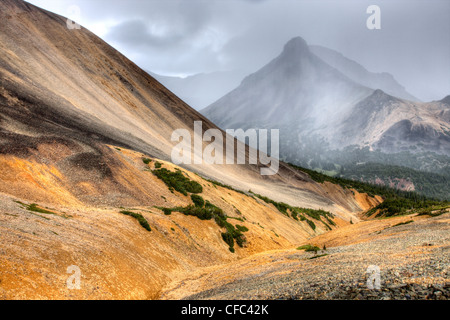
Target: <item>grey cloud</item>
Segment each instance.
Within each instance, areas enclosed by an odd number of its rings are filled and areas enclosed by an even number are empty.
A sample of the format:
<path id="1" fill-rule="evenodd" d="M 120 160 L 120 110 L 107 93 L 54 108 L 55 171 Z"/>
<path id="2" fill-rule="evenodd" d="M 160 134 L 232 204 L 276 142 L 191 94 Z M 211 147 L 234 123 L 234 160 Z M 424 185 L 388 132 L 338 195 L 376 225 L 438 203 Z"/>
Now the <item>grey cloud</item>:
<path id="1" fill-rule="evenodd" d="M 62 10 L 64 3 L 68 5 L 75 3 L 79 5 L 89 28 L 89 24 L 116 21 L 103 37 L 145 69 L 165 74 L 189 74 L 237 69 L 249 72 L 254 72 L 281 52 L 284 44 L 292 37 L 301 36 L 310 44 L 329 47 L 360 63 L 372 72 L 389 72 L 413 94 L 424 100 L 440 99 L 450 93 L 450 20 L 448 16 L 450 9 L 450 1 L 434 0 L 425 1 L 417 0 L 341 0 L 337 1 L 265 0 L 102 0 L 29 0 L 51 10 Z M 373 3 L 379 5 L 382 13 L 382 29 L 373 31 L 366 29 L 366 8 Z"/>
<path id="2" fill-rule="evenodd" d="M 132 20 L 121 23 L 112 28 L 107 36 L 108 39 L 114 42 L 118 42 L 127 46 L 138 46 L 143 45 L 161 47 L 167 47 L 175 45 L 185 38 L 182 34 L 171 34 L 159 35 L 152 32 L 149 27 L 142 19 L 138 20 Z"/>

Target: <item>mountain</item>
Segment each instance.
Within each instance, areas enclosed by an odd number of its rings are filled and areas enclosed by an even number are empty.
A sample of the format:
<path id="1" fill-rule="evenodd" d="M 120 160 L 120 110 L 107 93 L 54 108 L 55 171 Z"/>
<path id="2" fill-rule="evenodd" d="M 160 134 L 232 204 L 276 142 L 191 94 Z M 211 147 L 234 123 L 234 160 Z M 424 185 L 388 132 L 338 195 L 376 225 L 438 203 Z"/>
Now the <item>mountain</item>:
<path id="1" fill-rule="evenodd" d="M 217 71 L 219 72 L 203 73 L 190 76 L 184 78 L 180 77 L 163 76 L 155 73 L 150 72 L 148 73 L 170 90 L 186 103 L 196 110 L 200 110 L 206 107 L 218 99 L 238 86 L 242 80 L 247 75 L 242 71 Z"/>
<path id="2" fill-rule="evenodd" d="M 380 89 L 367 87 L 378 84 L 405 95 L 400 86 L 386 79 L 391 78 L 372 74 L 359 65 L 331 51 L 316 47 L 310 48 L 303 39 L 297 37 L 288 42 L 280 55 L 258 71 L 244 79 L 240 86 L 200 112 L 224 129 L 253 128 L 280 129 L 280 156 L 285 161 L 332 175 L 369 182 L 378 181 L 408 181 L 417 191 L 430 197 L 449 199 L 450 195 L 446 187 L 446 174 L 450 160 L 450 121 L 448 97 L 442 100 L 424 103 L 400 98 L 387 93 Z M 362 173 L 358 165 L 370 162 L 371 176 Z M 392 165 L 407 167 L 414 170 L 392 170 Z M 313 52 L 319 52 L 327 61 L 323 60 Z M 406 185 L 399 183 L 400 188 L 406 190 Z M 412 173 L 411 177 L 405 176 L 406 172 Z"/>
<path id="3" fill-rule="evenodd" d="M 432 151 L 443 154 L 450 155 L 450 138 L 449 134 L 450 122 L 440 115 L 445 111 L 441 104 L 411 102 L 393 97 L 377 89 L 373 94 L 355 105 L 353 115 L 347 119 L 341 124 L 342 136 L 346 137 L 346 145 L 362 144 L 391 153 L 406 150 Z"/>
<path id="4" fill-rule="evenodd" d="M 174 279 L 201 268 L 234 261 L 263 251 L 290 248 L 316 235 L 359 220 L 358 214 L 379 204 L 383 199 L 330 183 L 315 182 L 308 174 L 281 163 L 279 173 L 272 176 L 260 176 L 261 165 L 174 165 L 170 160 L 175 143 L 170 140 L 174 129 L 184 129 L 193 136 L 194 121 L 203 121 L 203 129 L 217 129 L 216 125 L 190 107 L 146 72 L 85 28 L 69 29 L 65 18 L 19 0 L 2 0 L 0 7 L 0 180 L 0 299 L 158 299 L 162 288 Z M 81 290 L 72 290 L 66 285 L 71 272 L 78 269 L 81 273 Z M 318 67 L 330 77 L 329 86 L 340 75 L 327 65 L 317 61 Z M 345 87 L 359 97 L 361 91 L 368 95 L 369 91 L 344 78 Z"/>
<path id="5" fill-rule="evenodd" d="M 331 49 L 321 46 L 310 46 L 311 52 L 336 69 L 354 81 L 372 89 L 379 89 L 390 95 L 404 99 L 414 101 L 420 101 L 418 99 L 406 91 L 405 88 L 398 83 L 391 74 L 385 72 L 381 73 L 374 73 L 369 71 L 358 63 L 346 57 L 340 53 Z"/>
<path id="6" fill-rule="evenodd" d="M 280 55 L 260 70 L 244 79 L 240 86 L 201 112 L 223 128 L 250 127 L 254 126 L 271 127 L 293 125 L 301 127 L 305 130 L 313 130 L 345 117 L 355 103 L 370 95 L 374 91 L 356 83 L 311 53 L 307 44 L 302 38 L 298 37 L 288 42 Z M 335 108 L 336 104 L 341 108 Z"/>
<path id="7" fill-rule="evenodd" d="M 233 71 L 220 71 L 209 73 L 203 73 L 185 77 L 164 76 L 151 72 L 148 73 L 165 86 L 193 108 L 197 110 L 202 110 L 228 93 L 239 86 L 242 81 L 248 74 L 243 70 L 235 70 Z M 388 73 L 372 73 L 356 62 L 347 58 L 336 51 L 320 46 L 310 46 L 310 51 L 325 62 L 355 82 L 372 89 L 380 89 L 391 95 L 401 98 L 413 101 L 420 101 L 410 94 Z"/>
<path id="8" fill-rule="evenodd" d="M 445 99 L 440 100 L 440 102 L 450 106 L 450 95 L 449 95 L 444 98 Z"/>
<path id="9" fill-rule="evenodd" d="M 282 156 L 289 161 L 295 161 L 303 150 L 299 148 L 307 144 L 315 148 L 317 144 L 328 145 L 329 149 L 342 149 L 351 145 L 376 149 L 390 153 L 405 151 L 430 151 L 450 156 L 449 133 L 450 123 L 445 116 L 448 108 L 441 102 L 422 103 L 406 100 L 390 95 L 379 89 L 375 90 L 356 82 L 364 77 L 355 74 L 354 63 L 348 62 L 350 71 L 345 74 L 316 56 L 303 39 L 295 38 L 286 44 L 281 54 L 260 70 L 244 79 L 241 85 L 202 111 L 202 113 L 223 128 L 252 127 L 279 128 L 284 144 Z M 333 63 L 342 68 L 344 63 Z M 371 82 L 366 79 L 365 83 Z"/>

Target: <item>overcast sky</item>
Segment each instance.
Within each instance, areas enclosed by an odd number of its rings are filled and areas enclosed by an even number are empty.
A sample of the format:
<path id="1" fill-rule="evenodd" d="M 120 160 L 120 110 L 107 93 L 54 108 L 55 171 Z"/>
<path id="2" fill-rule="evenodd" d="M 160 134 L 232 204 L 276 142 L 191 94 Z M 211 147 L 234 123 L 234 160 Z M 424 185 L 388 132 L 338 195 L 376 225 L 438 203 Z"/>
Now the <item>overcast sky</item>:
<path id="1" fill-rule="evenodd" d="M 300 35 L 310 44 L 325 46 L 338 51 L 374 72 L 389 72 L 412 94 L 425 101 L 439 100 L 450 93 L 450 0 L 327 0 L 119 0 L 27 0 L 29 2 L 56 13 L 73 18 L 105 40 L 143 68 L 160 74 L 181 76 L 225 70 L 244 70 L 249 73 L 254 72 L 279 54 L 287 40 Z M 381 30 L 369 30 L 366 26 L 367 15 L 366 10 L 370 4 L 377 4 L 381 10 Z M 79 6 L 80 16 L 76 15 L 72 5 Z"/>

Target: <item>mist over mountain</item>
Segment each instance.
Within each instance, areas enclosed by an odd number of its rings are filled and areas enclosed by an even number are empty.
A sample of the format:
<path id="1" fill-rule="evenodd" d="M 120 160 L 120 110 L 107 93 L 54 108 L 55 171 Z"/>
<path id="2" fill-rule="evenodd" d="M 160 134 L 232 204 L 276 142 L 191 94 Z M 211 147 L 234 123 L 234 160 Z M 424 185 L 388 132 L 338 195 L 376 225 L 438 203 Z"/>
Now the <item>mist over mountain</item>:
<path id="1" fill-rule="evenodd" d="M 263 68 L 245 78 L 239 87 L 223 97 L 201 112 L 213 120 L 223 128 L 230 128 L 258 126 L 294 125 L 299 127 L 303 131 L 307 131 L 322 127 L 339 118 L 344 118 L 354 103 L 370 95 L 372 90 L 353 81 L 311 53 L 307 44 L 302 38 L 298 37 L 288 42 L 285 46 L 282 53 Z M 339 109 L 334 106 L 339 105 Z"/>
<path id="2" fill-rule="evenodd" d="M 235 71 L 219 71 L 211 73 L 205 73 L 189 76 L 184 78 L 171 76 L 165 76 L 150 72 L 148 73 L 151 75 L 194 109 L 200 110 L 206 107 L 218 99 L 238 86 L 244 77 L 247 75 L 244 71 L 237 70 Z"/>
<path id="3" fill-rule="evenodd" d="M 370 72 L 360 64 L 348 58 L 336 51 L 322 46 L 310 46 L 310 51 L 316 55 L 324 61 L 335 68 L 354 81 L 370 88 L 376 89 L 380 89 L 393 96 L 414 101 L 421 101 L 406 91 L 404 87 L 397 82 L 392 75 L 386 72 L 378 73 Z"/>
<path id="4" fill-rule="evenodd" d="M 152 76 L 168 88 L 184 101 L 197 110 L 203 109 L 215 102 L 228 93 L 239 86 L 243 79 L 249 75 L 243 69 L 230 71 L 220 71 L 209 73 L 203 73 L 186 77 L 164 76 L 148 71 Z M 366 87 L 374 89 L 380 89 L 389 94 L 397 97 L 413 101 L 420 101 L 418 99 L 406 91 L 404 87 L 397 82 L 392 75 L 386 72 L 380 73 L 370 72 L 357 62 L 347 58 L 337 51 L 321 46 L 309 46 L 310 52 L 317 56 L 326 63 L 336 69 L 351 80 Z"/>
<path id="5" fill-rule="evenodd" d="M 448 97 L 442 100 L 425 103 L 397 97 L 373 86 L 381 86 L 404 97 L 412 98 L 393 78 L 386 74 L 377 75 L 369 72 L 361 66 L 330 50 L 316 47 L 312 50 L 303 39 L 297 37 L 288 42 L 280 55 L 258 71 L 244 79 L 240 86 L 203 110 L 202 113 L 224 129 L 273 128 L 280 130 L 281 156 L 284 160 L 314 169 L 327 171 L 333 174 L 344 172 L 342 165 L 348 166 L 368 160 L 383 163 L 392 163 L 379 154 L 384 153 L 393 158 L 403 159 L 397 153 L 407 153 L 412 161 L 404 161 L 395 165 L 406 165 L 414 169 L 428 168 L 425 170 L 437 173 L 445 172 L 448 167 L 448 160 L 436 160 L 441 156 L 446 157 L 450 156 L 450 127 Z M 412 154 L 433 153 L 432 160 L 425 156 L 421 160 Z M 331 65 L 313 52 L 319 52 Z M 385 178 L 385 173 L 379 171 L 379 178 Z M 377 150 L 375 158 L 370 154 Z M 447 191 L 443 197 L 449 196 Z"/>
<path id="6" fill-rule="evenodd" d="M 296 137 L 297 143 L 292 143 L 291 148 L 295 149 L 304 142 L 304 138 L 316 135 L 325 139 L 331 149 L 341 149 L 350 145 L 367 146 L 387 152 L 395 152 L 416 149 L 418 144 L 421 151 L 431 151 L 448 155 L 450 151 L 449 138 L 450 123 L 440 116 L 447 109 L 443 102 L 424 103 L 405 100 L 388 94 L 377 88 L 370 88 L 355 81 L 361 78 L 367 83 L 374 77 L 363 68 L 359 68 L 360 73 L 355 72 L 355 63 L 345 60 L 350 67 L 346 73 L 352 76 L 352 79 L 314 54 L 303 39 L 297 37 L 288 42 L 280 55 L 260 70 L 244 79 L 240 86 L 202 111 L 207 116 L 223 128 L 233 128 L 268 127 L 290 132 L 290 138 Z M 344 68 L 342 62 L 338 68 Z"/>

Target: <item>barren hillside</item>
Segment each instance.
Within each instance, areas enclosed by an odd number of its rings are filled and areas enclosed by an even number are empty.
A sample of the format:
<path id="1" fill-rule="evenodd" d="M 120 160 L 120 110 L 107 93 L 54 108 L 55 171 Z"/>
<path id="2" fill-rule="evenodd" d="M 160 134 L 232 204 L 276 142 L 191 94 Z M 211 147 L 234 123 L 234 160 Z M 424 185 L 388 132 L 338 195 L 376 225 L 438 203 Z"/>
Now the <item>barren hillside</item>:
<path id="1" fill-rule="evenodd" d="M 48 299 L 144 299 L 159 298 L 161 289 L 175 278 L 203 267 L 229 262 L 263 251 L 292 247 L 314 236 L 357 220 L 357 214 L 380 202 L 380 198 L 372 198 L 329 183 L 315 183 L 308 175 L 281 164 L 280 173 L 274 176 L 261 177 L 258 166 L 242 165 L 209 165 L 177 167 L 169 162 L 172 147 L 171 136 L 174 129 L 192 129 L 195 120 L 203 121 L 204 130 L 216 126 L 191 108 L 129 60 L 86 29 L 67 29 L 65 18 L 42 10 L 19 0 L 4 0 L 0 4 L 0 170 L 0 299 Z M 327 210 L 333 217 L 295 219 L 254 194 L 302 208 Z M 210 202 L 194 209 L 192 194 L 175 189 L 156 176 L 159 169 L 161 174 L 173 175 L 191 185 L 203 187 L 198 195 Z M 66 289 L 67 267 L 77 265 L 82 271 L 82 290 L 76 291 Z M 170 214 L 162 208 L 174 209 Z M 231 240 L 222 234 L 234 235 Z M 210 216 L 201 216 L 206 211 Z"/>

